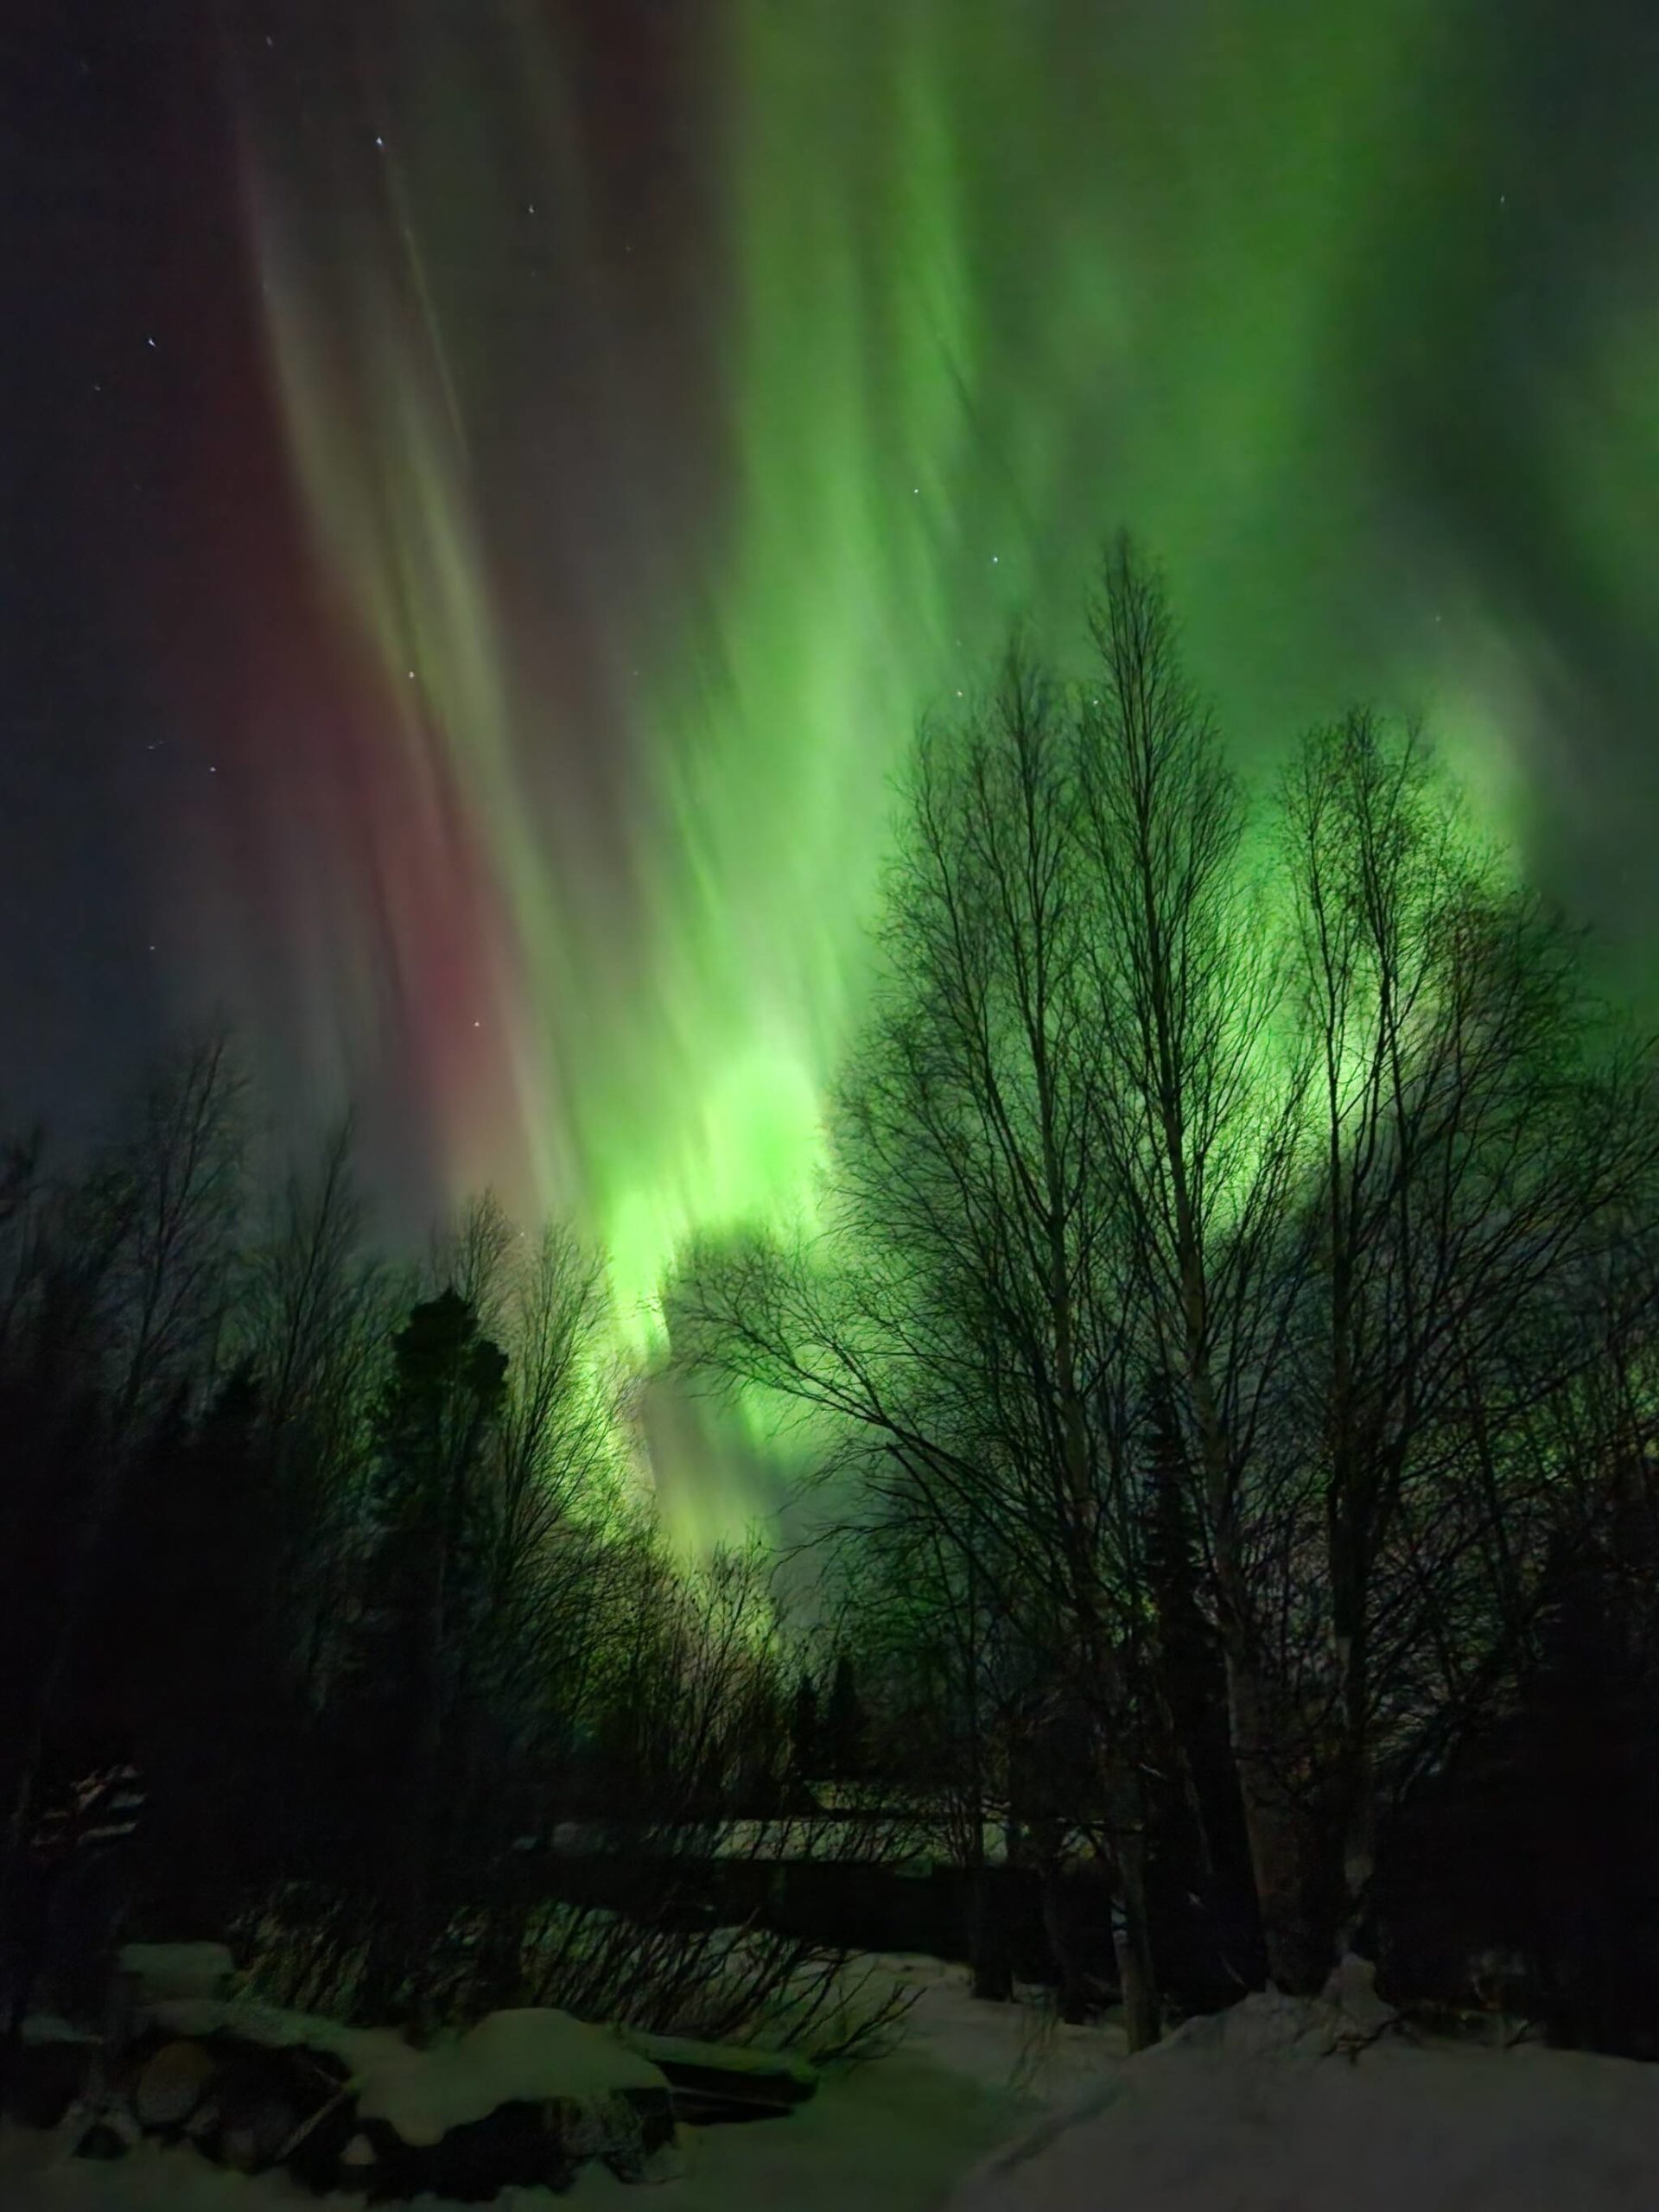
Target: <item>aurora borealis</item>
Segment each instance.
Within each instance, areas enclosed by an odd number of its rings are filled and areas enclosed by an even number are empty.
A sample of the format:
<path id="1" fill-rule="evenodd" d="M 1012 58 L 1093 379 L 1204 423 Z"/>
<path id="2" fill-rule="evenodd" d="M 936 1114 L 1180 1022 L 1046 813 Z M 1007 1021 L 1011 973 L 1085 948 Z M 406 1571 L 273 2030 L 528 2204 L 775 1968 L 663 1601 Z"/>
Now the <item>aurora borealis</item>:
<path id="1" fill-rule="evenodd" d="M 67 287 L 32 367 L 45 434 L 19 461 L 22 690 L 78 723 L 79 792 L 14 762 L 13 933 L 54 899 L 99 909 L 78 950 L 55 950 L 3 1001 L 13 1040 L 79 989 L 86 1031 L 152 1032 L 215 999 L 234 1007 L 296 1119 L 354 1092 L 404 1200 L 435 1205 L 493 1181 L 522 1211 L 575 1211 L 604 1242 L 634 1327 L 683 1238 L 797 1205 L 811 1176 L 821 1091 L 855 1011 L 893 770 L 919 716 L 973 688 L 1016 614 L 1065 651 L 1095 544 L 1124 521 L 1167 561 L 1198 671 L 1249 766 L 1357 696 L 1426 711 L 1491 811 L 1545 877 L 1611 929 L 1635 986 L 1652 971 L 1659 769 L 1646 724 L 1659 688 L 1650 517 L 1659 466 L 1656 24 L 1632 7 L 1428 0 L 804 0 L 285 2 L 66 21 L 43 64 L 50 98 L 124 118 L 105 168 L 76 156 L 79 108 L 47 106 L 34 162 L 48 207 L 22 282 Z M 52 1033 L 60 1085 L 95 1052 L 60 1010 Z M 71 480 L 61 524 L 33 513 L 54 466 Z"/>

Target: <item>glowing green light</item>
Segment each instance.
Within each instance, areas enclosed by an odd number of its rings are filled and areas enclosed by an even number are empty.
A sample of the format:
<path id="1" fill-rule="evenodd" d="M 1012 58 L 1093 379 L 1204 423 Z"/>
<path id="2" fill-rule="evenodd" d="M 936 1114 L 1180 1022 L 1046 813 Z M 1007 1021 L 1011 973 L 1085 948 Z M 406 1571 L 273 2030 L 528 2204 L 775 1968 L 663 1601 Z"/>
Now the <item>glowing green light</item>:
<path id="1" fill-rule="evenodd" d="M 1485 616 L 1444 578 L 1394 574 L 1370 533 L 1390 488 L 1366 430 L 1377 270 L 1410 289 L 1395 223 L 1427 222 L 1430 187 L 1487 127 L 1460 77 L 1456 142 L 1420 130 L 1461 34 L 1428 0 L 1183 10 L 947 0 L 727 0 L 679 96 L 706 156 L 704 233 L 690 238 L 696 329 L 644 314 L 588 160 L 563 54 L 544 26 L 502 38 L 416 10 L 382 66 L 387 145 L 360 170 L 361 115 L 340 110 L 336 161 L 302 175 L 281 134 L 250 126 L 257 248 L 296 477 L 340 618 L 378 666 L 395 753 L 384 781 L 319 792 L 318 807 L 369 815 L 355 940 L 307 963 L 319 1027 L 360 1035 L 389 957 L 429 991 L 417 944 L 458 842 L 492 904 L 482 932 L 489 1006 L 467 1005 L 466 1031 L 504 1040 L 484 1097 L 461 1074 L 428 1104 L 452 1190 L 496 1181 L 521 1206 L 575 1207 L 606 1244 L 620 1328 L 636 1348 L 658 1341 L 658 1288 L 688 1237 L 802 1212 L 821 1154 L 820 1098 L 856 1016 L 893 773 L 921 712 L 975 690 L 1015 612 L 1075 658 L 1078 591 L 1101 536 L 1122 519 L 1166 557 L 1198 681 L 1220 694 L 1241 753 L 1254 764 L 1357 694 L 1442 700 L 1497 810 L 1512 804 L 1501 766 L 1534 677 L 1524 659 L 1452 662 Z M 646 417 L 680 373 L 676 347 L 707 367 L 696 512 L 666 505 Z M 545 523 L 509 529 L 543 427 L 590 458 L 580 499 L 534 475 Z M 582 793 L 599 751 L 617 832 L 601 858 Z M 564 682 L 559 641 L 579 631 L 588 683 Z M 515 260 L 533 175 L 537 264 Z M 523 454 L 500 448 L 509 397 Z M 658 538 L 696 557 L 653 568 Z"/>

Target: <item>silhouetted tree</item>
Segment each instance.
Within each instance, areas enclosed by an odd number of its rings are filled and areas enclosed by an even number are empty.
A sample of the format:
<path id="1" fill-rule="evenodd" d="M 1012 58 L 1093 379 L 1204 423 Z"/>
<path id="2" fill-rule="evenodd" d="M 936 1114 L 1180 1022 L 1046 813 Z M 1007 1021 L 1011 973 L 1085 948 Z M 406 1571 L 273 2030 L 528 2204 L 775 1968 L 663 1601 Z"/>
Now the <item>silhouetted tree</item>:
<path id="1" fill-rule="evenodd" d="M 8 1308 L 8 1390 L 21 1433 L 11 1492 L 28 1540 L 40 1548 L 19 1555 L 36 1588 L 26 1614 L 38 1608 L 39 1640 L 15 1679 L 7 1863 L 29 1827 L 41 1750 L 56 1725 L 63 1686 L 86 1633 L 99 1556 L 151 1424 L 168 1420 L 213 1378 L 222 1325 L 233 1296 L 243 1165 L 242 1081 L 222 1033 L 176 1052 L 148 1077 L 136 1103 L 86 1172 L 37 1205 L 30 1198 L 31 1176 L 14 1179 L 9 1225 L 29 1224 L 15 1260 Z M 0 1913 L 7 1888 L 0 1865 Z"/>
<path id="2" fill-rule="evenodd" d="M 387 2004 L 409 1983 L 416 2017 L 423 2014 L 429 1992 L 423 1976 L 448 1916 L 436 1894 L 446 1853 L 467 1844 L 454 1830 L 452 1783 L 467 1740 L 460 1726 L 472 1687 L 467 1672 L 477 1626 L 475 1494 L 488 1440 L 501 1410 L 506 1366 L 505 1354 L 480 1332 L 473 1307 L 453 1290 L 417 1305 L 394 1340 L 391 1376 L 379 1414 L 378 1463 L 373 1495 L 374 1527 L 365 1563 L 369 1593 L 359 1663 L 365 1751 L 383 1777 L 392 1823 L 382 1834 L 396 1840 L 394 1889 L 397 1906 L 383 1923 L 368 1977 L 371 1995 Z"/>
<path id="3" fill-rule="evenodd" d="M 1228 1726 L 1224 1658 L 1218 1633 L 1203 1603 L 1205 1575 L 1192 1495 L 1192 1471 L 1169 1377 L 1154 1369 L 1148 1373 L 1145 1411 L 1147 1479 L 1146 1581 L 1154 1615 L 1158 1694 L 1170 1723 L 1166 1751 L 1160 1763 L 1180 1780 L 1173 1797 L 1190 1821 L 1191 1847 L 1183 1840 L 1171 1872 L 1184 1890 L 1198 1891 L 1206 1906 L 1221 1973 L 1241 1979 L 1255 1966 L 1259 1938 L 1246 1834 Z"/>
<path id="4" fill-rule="evenodd" d="M 804 1670 L 798 1676 L 792 1694 L 790 1723 L 790 1750 L 792 1772 L 798 1780 L 805 1783 L 821 1776 L 821 1738 L 817 1691 L 811 1676 Z"/>
<path id="5" fill-rule="evenodd" d="M 1524 1403 L 1569 1389 L 1591 1340 L 1560 1328 L 1552 1315 L 1627 1237 L 1631 1210 L 1652 1205 L 1659 1142 L 1642 1055 L 1609 1031 L 1587 993 L 1581 940 L 1480 848 L 1420 736 L 1357 714 L 1307 740 L 1289 775 L 1284 813 L 1295 924 L 1294 986 L 1301 1029 L 1312 1046 L 1308 1179 L 1318 1229 L 1301 1258 L 1304 1287 L 1281 1368 L 1292 1388 L 1275 1409 L 1287 1431 L 1305 1440 L 1303 1480 L 1280 1491 L 1284 1528 L 1316 1531 L 1324 1553 L 1316 1603 L 1298 1609 L 1331 1646 L 1327 1823 L 1311 1842 L 1310 1881 L 1338 1904 L 1328 1951 L 1351 1947 L 1365 1911 L 1375 1866 L 1379 1758 L 1397 1758 L 1408 1735 L 1396 1716 L 1423 1696 L 1421 1659 L 1464 1570 L 1469 1513 L 1450 1499 L 1477 1471 L 1488 1510 L 1499 1503 L 1491 1478 Z M 1529 1371 L 1520 1397 L 1504 1387 L 1501 1366 L 1522 1344 Z"/>
<path id="6" fill-rule="evenodd" d="M 1131 1471 L 1129 1370 L 1138 1307 L 1096 1058 L 1096 891 L 1075 838 L 1081 800 L 1072 730 L 1056 689 L 1016 650 L 987 713 L 957 731 L 924 733 L 907 795 L 907 828 L 888 883 L 882 985 L 837 1099 L 835 1183 L 823 1236 L 793 1255 L 751 1246 L 697 1255 L 674 1316 L 678 1338 L 703 1373 L 761 1385 L 830 1417 L 847 1440 L 838 1469 L 855 1478 L 863 1525 L 939 1543 L 1026 1645 L 1063 1672 L 1089 1715 L 1096 1813 L 1122 1908 L 1118 1965 L 1137 2046 L 1157 2034 L 1157 1986 L 1147 1910 L 1136 1691 L 1128 1662 L 1135 1565 L 1117 1541 Z"/>
<path id="7" fill-rule="evenodd" d="M 858 1692 L 852 1659 L 843 1651 L 837 1656 L 823 1714 L 822 1770 L 827 1778 L 852 1782 L 863 1777 L 867 1751 L 867 1715 Z"/>

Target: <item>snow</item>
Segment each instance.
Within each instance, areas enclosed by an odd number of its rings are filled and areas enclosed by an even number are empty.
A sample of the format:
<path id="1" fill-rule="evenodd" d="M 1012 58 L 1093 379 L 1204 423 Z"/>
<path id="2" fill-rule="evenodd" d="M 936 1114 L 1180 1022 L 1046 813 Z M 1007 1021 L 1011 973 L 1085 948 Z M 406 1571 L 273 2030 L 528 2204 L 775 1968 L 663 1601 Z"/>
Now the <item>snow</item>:
<path id="1" fill-rule="evenodd" d="M 683 2132 L 688 2166 L 683 2177 L 652 2190 L 650 2212 L 934 2212 L 964 2171 L 1043 2113 L 1071 2102 L 1085 2085 L 1122 2062 L 1121 2031 L 1049 2024 L 1031 2006 L 976 2003 L 961 1968 L 906 1955 L 859 1961 L 918 1991 L 903 2044 L 890 2056 L 849 2071 L 824 2070 L 818 2094 L 783 2120 Z M 584 2168 L 565 2202 L 581 2212 L 647 2212 L 638 2197 L 601 2169 Z"/>
<path id="2" fill-rule="evenodd" d="M 817 2072 L 810 2063 L 771 2049 L 751 2045 L 713 2045 L 686 2037 L 624 2028 L 617 2030 L 618 2038 L 626 2047 L 657 2064 L 681 2063 L 690 2065 L 708 2064 L 715 2051 L 720 2072 L 737 2076 L 752 2075 L 762 2079 L 784 2081 L 810 2095 L 817 2082 Z"/>
<path id="3" fill-rule="evenodd" d="M 431 2145 L 454 2127 L 481 2118 L 506 2101 L 563 2097 L 594 2101 L 626 2088 L 667 2088 L 659 2069 L 605 2031 L 552 2009 L 499 2012 L 489 2016 L 456 2041 L 419 2050 L 376 2031 L 377 2041 L 353 2068 L 359 2085 L 358 2112 L 365 2119 L 385 2119 L 406 2143 Z"/>
<path id="4" fill-rule="evenodd" d="M 195 1999 L 170 2001 L 148 2008 L 148 2018 L 182 2037 L 227 2033 L 273 2047 L 301 2046 L 333 2052 L 349 2069 L 362 2118 L 386 2120 L 406 2143 L 435 2145 L 452 2128 L 483 2117 L 504 2102 L 562 2096 L 590 2101 L 628 2088 L 666 2088 L 660 2070 L 610 2033 L 548 2007 L 502 2012 L 490 2015 L 462 2036 L 418 2050 L 391 2029 L 353 2029 L 316 2017 L 247 2002 Z"/>
<path id="5" fill-rule="evenodd" d="M 853 2071 L 827 2071 L 817 2095 L 785 2119 L 681 2133 L 682 2174 L 642 2192 L 589 2165 L 567 2195 L 510 2190 L 496 2202 L 513 2212 L 1649 2212 L 1659 2198 L 1659 2067 L 1545 2049 L 1412 2043 L 1393 2031 L 1363 1969 L 1351 1961 L 1324 2006 L 1267 1995 L 1180 2028 L 1156 2050 L 1128 2060 L 1118 2028 L 1055 2025 L 1030 2004 L 994 2006 L 972 2000 L 961 1969 L 907 1956 L 862 1962 L 919 1989 L 905 2044 L 891 2056 Z M 248 2180 L 207 2167 L 191 2152 L 143 2146 L 115 2165 L 69 2161 L 54 2139 L 10 2130 L 0 2142 L 0 2202 L 13 2212 L 289 2212 L 314 2201 L 279 2175 Z M 397 2124 L 475 2110 L 467 2095 L 501 2094 L 583 2057 L 627 2056 L 612 2038 L 579 2025 L 515 2026 L 537 2015 L 501 2015 L 502 2026 L 463 2059 L 470 2037 L 447 2047 L 449 2082 L 406 2076 L 388 2090 L 414 2100 Z"/>
<path id="6" fill-rule="evenodd" d="M 990 2158 L 948 2199 L 948 2212 L 1105 2212 L 1105 2208 L 1155 2206 L 1164 2212 L 1643 2212 L 1655 2202 L 1659 2162 L 1659 2069 L 1621 2060 L 1522 2046 L 1514 2050 L 1411 2042 L 1389 2035 L 1349 2057 L 1338 2043 L 1341 2024 L 1325 2011 L 1268 1994 L 1249 1999 L 1218 2020 L 1198 2022 L 1106 2078 L 1077 2104 Z"/>
<path id="7" fill-rule="evenodd" d="M 1056 2101 L 1064 2101 L 1122 2053 L 1116 2030 L 1062 2027 L 1046 2034 L 1031 2007 L 976 2005 L 960 1970 L 930 1959 L 904 1957 L 859 1961 L 921 1991 L 902 2049 L 865 2068 L 823 2074 L 818 2094 L 785 2119 L 679 2132 L 683 2177 L 645 2189 L 622 2183 L 597 2164 L 582 2168 L 571 2191 L 507 2190 L 495 2201 L 503 2212 L 589 2212 L 595 2206 L 616 2212 L 917 2212 L 938 2206 L 961 2173 Z M 317 2201 L 280 2174 L 248 2179 L 208 2166 L 190 2150 L 160 2150 L 148 2142 L 117 2164 L 72 2160 L 61 2139 L 10 2128 L 0 2132 L 0 2201 L 9 2212 L 294 2212 Z M 160 2008 L 178 2033 L 206 2033 L 210 2016 L 178 2005 Z M 264 2013 L 263 2033 L 299 2039 L 296 2016 Z M 383 2033 L 333 2029 L 330 2047 L 361 2053 L 360 2037 Z M 422 2199 L 422 2212 L 441 2212 L 432 2199 Z M 245 2031 L 251 2007 L 236 2007 Z"/>
<path id="8" fill-rule="evenodd" d="M 165 2148 L 145 2141 L 119 2162 L 106 2163 L 73 2158 L 60 2136 L 9 2127 L 0 2133 L 0 2199 L 8 2212 L 297 2212 L 301 2206 L 316 2207 L 318 2200 L 283 2174 L 246 2177 L 210 2164 L 190 2149 Z"/>
<path id="9" fill-rule="evenodd" d="M 144 2019 L 181 2037 L 205 2037 L 222 2033 L 276 2050 L 300 2047 L 331 2051 L 350 2067 L 356 2051 L 377 2037 L 401 2042 L 393 2031 L 354 2031 L 327 2018 L 268 2005 L 252 1999 L 188 1997 L 160 2000 L 143 2006 Z"/>
<path id="10" fill-rule="evenodd" d="M 118 1954 L 118 1967 L 131 1979 L 141 2001 L 222 1997 L 236 1979 L 233 1957 L 227 1947 L 217 1942 L 128 1943 Z"/>

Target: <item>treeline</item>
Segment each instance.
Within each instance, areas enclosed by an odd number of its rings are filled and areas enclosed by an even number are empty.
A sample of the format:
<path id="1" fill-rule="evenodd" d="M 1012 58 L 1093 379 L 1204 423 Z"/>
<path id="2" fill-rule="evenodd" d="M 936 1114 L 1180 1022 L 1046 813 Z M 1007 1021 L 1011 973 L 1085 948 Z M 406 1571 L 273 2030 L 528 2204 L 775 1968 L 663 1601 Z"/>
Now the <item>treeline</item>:
<path id="1" fill-rule="evenodd" d="M 688 1904 L 709 1821 L 785 1807 L 800 1794 L 788 1718 L 801 1659 L 782 1641 L 765 1560 L 752 1548 L 691 1566 L 665 1538 L 628 1458 L 630 1376 L 611 1351 L 598 1258 L 562 1229 L 527 1238 L 484 1201 L 419 1265 L 391 1263 L 372 1248 L 346 1130 L 275 1188 L 251 1170 L 250 1097 L 227 1043 L 214 1039 L 167 1061 L 89 1164 L 58 1173 L 36 1142 L 12 1145 L 0 1190 L 0 1767 L 5 1813 L 0 1918 L 9 2013 L 55 1953 L 131 1937 L 228 1937 L 268 1995 L 418 2028 L 522 2001 L 709 2033 L 748 2031 L 769 2009 L 818 1999 L 824 2037 L 843 2031 L 823 2009 L 840 1958 L 823 1948 L 710 1929 Z M 40 1865 L 39 1837 L 81 1775 L 130 1764 L 145 1802 L 134 1833 L 90 1877 Z M 558 1822 L 585 1822 L 628 1870 L 625 1914 L 562 1900 L 544 1847 Z"/>
<path id="2" fill-rule="evenodd" d="M 1016 647 L 986 703 L 918 745 L 881 912 L 875 1003 L 833 1101 L 833 1162 L 817 1219 L 797 1242 L 729 1241 L 692 1255 L 671 1307 L 677 1357 L 705 1384 L 769 1401 L 819 1443 L 827 1536 L 836 1544 L 880 1762 L 952 1806 L 962 1866 L 982 1879 L 975 1942 L 981 1987 L 1008 1982 L 988 1838 L 1051 1883 L 1069 2005 L 1109 1980 L 1139 2044 L 1153 2039 L 1195 1941 L 1225 1979 L 1313 1992 L 1346 1949 L 1375 1957 L 1396 1996 L 1461 1993 L 1477 1956 L 1568 2040 L 1659 2051 L 1655 1315 L 1659 1139 L 1652 1053 L 1595 995 L 1590 948 L 1478 831 L 1422 734 L 1357 711 L 1306 736 L 1264 800 L 1250 803 L 1188 677 L 1160 577 L 1122 541 L 1103 563 L 1084 680 L 1063 681 Z M 1081 1866 L 1100 1884 L 1104 1952 L 1061 1923 Z"/>

